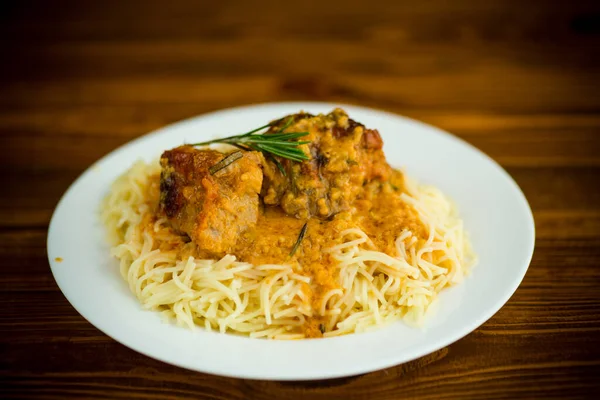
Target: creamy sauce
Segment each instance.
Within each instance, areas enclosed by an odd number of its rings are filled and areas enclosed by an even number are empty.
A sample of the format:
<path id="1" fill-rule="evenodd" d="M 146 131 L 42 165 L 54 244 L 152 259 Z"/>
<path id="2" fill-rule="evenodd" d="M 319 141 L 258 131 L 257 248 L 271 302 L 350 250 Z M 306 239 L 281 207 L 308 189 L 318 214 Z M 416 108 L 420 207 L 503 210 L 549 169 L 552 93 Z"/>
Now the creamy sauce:
<path id="1" fill-rule="evenodd" d="M 420 221 L 415 210 L 399 198 L 403 188 L 403 174 L 394 170 L 391 179 L 387 182 L 374 181 L 362 187 L 359 195 L 348 209 L 338 213 L 328 220 L 322 220 L 315 218 L 304 220 L 288 215 L 279 207 L 262 206 L 256 226 L 243 233 L 239 238 L 232 254 L 239 260 L 257 265 L 266 264 L 293 264 L 297 273 L 311 277 L 312 286 L 306 285 L 306 294 L 315 310 L 319 309 L 325 293 L 338 287 L 336 264 L 326 250 L 341 242 L 341 232 L 347 229 L 358 227 L 368 235 L 377 249 L 394 257 L 397 253 L 395 243 L 396 239 L 404 229 L 409 229 L 422 240 L 426 239 L 427 231 Z M 159 175 L 151 178 L 147 196 L 148 204 L 157 216 L 158 210 L 159 186 Z M 183 234 L 181 238 L 180 257 L 191 256 L 206 258 Z M 305 327 L 306 337 L 318 337 L 322 335 L 320 327 L 322 321 L 318 316 L 308 320 Z M 295 253 L 290 255 L 305 222 L 307 230 Z M 152 224 L 155 220 L 146 222 Z"/>

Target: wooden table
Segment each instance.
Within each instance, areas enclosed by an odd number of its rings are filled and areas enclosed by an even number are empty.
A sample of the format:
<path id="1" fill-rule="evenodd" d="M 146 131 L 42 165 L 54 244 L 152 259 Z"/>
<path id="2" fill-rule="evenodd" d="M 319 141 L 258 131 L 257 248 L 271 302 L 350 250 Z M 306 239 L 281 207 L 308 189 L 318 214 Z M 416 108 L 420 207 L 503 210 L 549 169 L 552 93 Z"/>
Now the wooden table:
<path id="1" fill-rule="evenodd" d="M 224 1 L 202 2 L 126 1 L 9 3 L 0 5 L 2 60 L 0 64 L 0 132 L 2 155 L 0 210 L 0 398 L 283 399 L 329 399 L 338 396 L 346 399 L 591 398 L 600 393 L 600 8 L 592 2 L 562 1 L 498 1 L 360 2 L 262 2 Z M 371 106 L 410 116 L 446 129 L 483 150 L 501 164 L 522 187 L 534 212 L 537 230 L 536 250 L 528 273 L 514 296 L 494 317 L 464 339 L 418 361 L 353 378 L 316 382 L 286 383 L 229 379 L 186 371 L 137 354 L 96 330 L 70 306 L 53 280 L 46 257 L 46 232 L 53 208 L 70 183 L 92 162 L 129 140 L 174 121 L 221 108 L 252 103 L 286 100 L 321 100 Z"/>

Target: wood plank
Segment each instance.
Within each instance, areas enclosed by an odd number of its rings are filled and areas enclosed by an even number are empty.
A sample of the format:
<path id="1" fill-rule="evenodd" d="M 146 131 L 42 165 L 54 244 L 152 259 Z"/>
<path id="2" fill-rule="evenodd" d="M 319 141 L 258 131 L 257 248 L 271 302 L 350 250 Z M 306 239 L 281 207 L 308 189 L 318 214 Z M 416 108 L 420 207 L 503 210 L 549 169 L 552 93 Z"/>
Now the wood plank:
<path id="1" fill-rule="evenodd" d="M 129 139 L 159 128 L 165 125 L 232 105 L 226 103 L 172 103 L 164 102 L 157 104 L 144 104 L 87 106 L 82 104 L 52 105 L 41 106 L 29 104 L 24 108 L 14 107 L 0 110 L 0 136 L 9 136 L 17 132 L 33 136 L 52 136 L 56 135 L 68 137 L 85 136 L 95 137 L 102 136 L 113 136 Z M 512 142 L 519 143 L 530 140 L 566 142 L 572 135 L 574 140 L 590 140 L 599 139 L 600 116 L 586 113 L 540 113 L 536 114 L 510 113 L 489 113 L 463 109 L 459 110 L 408 108 L 385 108 L 385 110 L 405 115 L 448 131 L 462 138 L 475 139 L 495 138 L 498 142 Z"/>
<path id="2" fill-rule="evenodd" d="M 6 107 L 8 98 L 12 106 L 36 105 L 40 106 L 73 104 L 92 105 L 118 104 L 123 105 L 140 104 L 207 102 L 222 102 L 226 100 L 237 104 L 298 99 L 371 104 L 376 102 L 382 107 L 440 109 L 473 109 L 482 111 L 525 112 L 538 112 L 542 109 L 555 112 L 571 111 L 575 108 L 589 112 L 598 111 L 593 105 L 597 95 L 592 84 L 599 76 L 593 73 L 575 78 L 558 70 L 522 68 L 507 64 L 499 67 L 481 65 L 469 70 L 420 76 L 395 76 L 371 74 L 346 74 L 341 77 L 329 76 L 319 77 L 314 71 L 303 71 L 278 77 L 265 74 L 246 77 L 223 76 L 176 78 L 157 76 L 144 79 L 85 79 L 62 82 L 15 82 L 4 85 L 5 97 L 0 98 L 0 104 Z M 502 82 L 490 82 L 487 77 L 502 74 Z M 542 88 L 533 92 L 529 88 L 532 83 Z M 582 86 L 581 80 L 589 84 Z"/>
<path id="3" fill-rule="evenodd" d="M 117 351 L 113 346 L 73 344 L 63 348 L 64 354 L 54 352 L 51 365 L 53 372 L 48 373 L 35 362 L 31 351 L 14 352 L 32 365 L 28 372 L 12 375 L 7 394 L 27 395 L 38 398 L 48 396 L 97 396 L 101 398 L 167 398 L 180 399 L 196 397 L 238 399 L 247 398 L 266 399 L 276 392 L 281 399 L 304 398 L 331 398 L 333 394 L 352 399 L 372 398 L 383 399 L 395 399 L 398 393 L 411 397 L 416 395 L 425 399 L 478 397 L 491 398 L 538 396 L 554 398 L 583 398 L 596 388 L 590 379 L 600 370 L 598 360 L 578 361 L 558 360 L 547 356 L 543 346 L 533 338 L 521 342 L 523 361 L 500 360 L 490 365 L 490 354 L 485 352 L 471 354 L 467 349 L 475 343 L 464 339 L 448 349 L 437 354 L 426 370 L 400 366 L 354 378 L 330 381 L 286 383 L 229 379 L 189 372 L 151 360 L 142 360 L 139 355 L 130 351 Z M 498 351 L 512 349 L 514 345 L 510 341 L 483 340 Z M 97 359 L 110 367 L 110 371 L 96 371 L 91 359 Z M 561 337 L 565 346 L 577 344 L 575 338 Z M 531 381 L 540 382 L 539 388 L 528 385 Z M 530 363 L 524 360 L 527 356 L 537 360 Z M 42 349 L 43 346 L 31 346 L 31 350 Z M 77 365 L 80 369 L 74 370 L 71 365 Z M 566 355 L 566 349 L 558 352 Z M 142 362 L 145 368 L 137 367 Z"/>
<path id="4" fill-rule="evenodd" d="M 165 39 L 175 42 L 191 38 L 203 40 L 219 38 L 226 40 L 238 39 L 252 33 L 265 35 L 271 32 L 279 33 L 278 37 L 301 36 L 311 38 L 333 37 L 347 40 L 359 38 L 374 31 L 398 30 L 410 32 L 416 40 L 437 42 L 450 41 L 461 37 L 494 41 L 508 40 L 520 45 L 536 39 L 545 44 L 572 38 L 577 31 L 585 30 L 585 26 L 564 24 L 560 22 L 575 20 L 584 12 L 597 11 L 597 3 L 590 0 L 567 4 L 560 1 L 533 1 L 522 3 L 514 0 L 481 2 L 465 1 L 444 2 L 440 0 L 411 4 L 409 8 L 397 2 L 365 3 L 348 3 L 341 9 L 336 2 L 322 3 L 312 0 L 297 4 L 292 8 L 284 4 L 273 4 L 264 0 L 256 1 L 251 5 L 235 1 L 235 8 L 224 4 L 184 2 L 167 10 L 160 1 L 130 1 L 125 4 L 113 0 L 104 2 L 102 6 L 81 6 L 77 1 L 65 1 L 62 7 L 54 7 L 38 2 L 35 7 L 9 9 L 5 15 L 13 17 L 1 27 L 7 35 L 21 34 L 20 40 L 61 42 L 71 40 L 93 41 L 99 39 L 121 41 L 125 39 Z M 300 20 L 304 23 L 289 23 Z"/>

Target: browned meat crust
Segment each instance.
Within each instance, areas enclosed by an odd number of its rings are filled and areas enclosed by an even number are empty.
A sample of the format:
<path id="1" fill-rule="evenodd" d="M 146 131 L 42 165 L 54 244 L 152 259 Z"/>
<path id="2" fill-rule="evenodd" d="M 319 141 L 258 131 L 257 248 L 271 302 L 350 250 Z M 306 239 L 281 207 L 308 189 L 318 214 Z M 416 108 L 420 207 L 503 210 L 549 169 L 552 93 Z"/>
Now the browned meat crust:
<path id="1" fill-rule="evenodd" d="M 242 157 L 213 175 L 209 173 L 209 168 L 224 158 L 226 154 L 212 150 L 198 150 L 190 146 L 181 146 L 163 153 L 161 158 L 160 209 L 169 219 L 175 229 L 187 234 L 206 255 L 222 255 L 232 251 L 239 235 L 256 224 L 259 208 L 259 195 L 261 188 L 263 175 L 260 167 L 261 155 L 253 152 L 244 152 Z"/>

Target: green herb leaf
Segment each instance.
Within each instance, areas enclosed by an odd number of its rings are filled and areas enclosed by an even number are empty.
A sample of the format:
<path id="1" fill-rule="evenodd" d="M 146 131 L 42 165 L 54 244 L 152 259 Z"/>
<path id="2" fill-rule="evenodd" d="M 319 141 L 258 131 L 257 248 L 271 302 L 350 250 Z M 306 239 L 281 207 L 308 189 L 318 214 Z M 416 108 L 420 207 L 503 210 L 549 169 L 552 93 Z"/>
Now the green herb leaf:
<path id="1" fill-rule="evenodd" d="M 282 133 L 283 132 L 293 123 L 294 119 L 294 117 L 292 116 L 290 116 L 282 127 L 279 129 L 278 133 Z"/>
<path id="2" fill-rule="evenodd" d="M 303 226 L 300 232 L 296 242 L 293 247 L 289 255 L 289 257 L 292 257 L 294 255 L 303 239 L 306 233 L 307 229 L 308 222 L 306 222 Z"/>
<path id="3" fill-rule="evenodd" d="M 243 155 L 241 151 L 237 151 L 228 155 L 221 160 L 217 163 L 209 168 L 209 172 L 212 176 L 213 175 L 217 172 L 225 168 L 237 160 L 243 157 Z"/>
<path id="4" fill-rule="evenodd" d="M 286 173 L 286 172 L 283 166 L 273 155 L 269 154 L 268 153 L 269 158 L 273 161 L 283 176 L 287 176 Z"/>
<path id="5" fill-rule="evenodd" d="M 192 146 L 203 146 L 215 143 L 223 143 L 232 145 L 244 150 L 252 150 L 259 151 L 267 155 L 276 156 L 297 162 L 301 162 L 310 159 L 299 146 L 309 144 L 311 141 L 300 141 L 294 140 L 309 134 L 309 132 L 295 132 L 283 133 L 293 122 L 293 117 L 290 117 L 280 129 L 275 133 L 258 133 L 272 126 L 272 124 L 268 124 L 252 130 L 243 134 L 192 144 Z"/>

